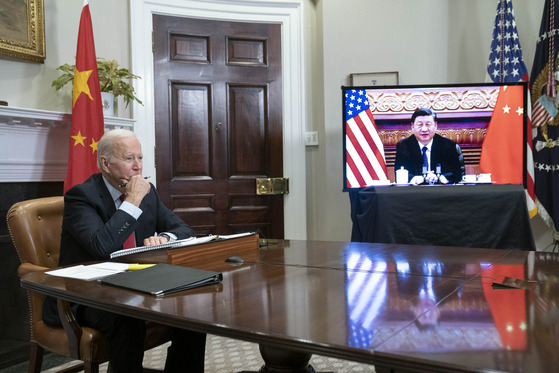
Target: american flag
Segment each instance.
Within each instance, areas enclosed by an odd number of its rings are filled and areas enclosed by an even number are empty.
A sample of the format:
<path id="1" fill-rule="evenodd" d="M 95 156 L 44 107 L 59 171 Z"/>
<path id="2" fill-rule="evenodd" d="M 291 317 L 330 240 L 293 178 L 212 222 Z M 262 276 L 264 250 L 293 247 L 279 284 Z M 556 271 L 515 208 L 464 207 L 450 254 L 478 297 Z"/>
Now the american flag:
<path id="1" fill-rule="evenodd" d="M 514 15 L 512 0 L 499 0 L 497 8 L 487 71 L 492 81 L 500 83 L 525 81 L 529 80 L 527 69 L 524 62 Z M 534 217 L 537 213 L 534 183 L 534 168 L 531 126 L 531 108 L 528 103 L 527 108 L 528 123 L 526 128 L 527 134 L 527 150 L 526 154 L 527 180 L 526 190 L 528 209 L 530 217 Z M 529 96 L 527 102 L 530 103 Z"/>
<path id="2" fill-rule="evenodd" d="M 345 136 L 346 154 L 346 179 L 347 187 L 352 188 L 364 187 L 370 185 L 374 185 L 376 181 L 388 182 L 384 153 L 384 148 L 376 127 L 365 90 L 346 90 L 345 96 L 346 138 Z"/>
<path id="3" fill-rule="evenodd" d="M 487 71 L 493 82 L 515 82 L 528 80 L 528 73 L 523 58 L 516 25 L 514 17 L 514 12 L 511 0 L 499 0 L 491 44 L 491 49 Z"/>

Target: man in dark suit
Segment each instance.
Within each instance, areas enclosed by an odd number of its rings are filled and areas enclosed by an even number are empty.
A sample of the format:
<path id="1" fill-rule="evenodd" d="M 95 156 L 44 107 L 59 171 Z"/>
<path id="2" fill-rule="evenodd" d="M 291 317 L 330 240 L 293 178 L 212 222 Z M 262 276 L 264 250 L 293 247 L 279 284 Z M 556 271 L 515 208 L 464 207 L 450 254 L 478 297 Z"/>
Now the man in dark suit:
<path id="1" fill-rule="evenodd" d="M 461 181 L 464 173 L 464 167 L 463 158 L 460 147 L 453 141 L 436 134 L 437 124 L 436 113 L 430 109 L 422 108 L 417 110 L 412 114 L 411 125 L 413 135 L 398 142 L 396 149 L 395 172 L 402 167 L 408 171 L 408 179 L 411 184 L 457 183 Z"/>
<path id="2" fill-rule="evenodd" d="M 59 265 L 64 266 L 90 261 L 108 260 L 112 252 L 125 248 L 162 244 L 174 239 L 183 239 L 194 235 L 194 231 L 162 203 L 153 185 L 142 177 L 143 157 L 140 143 L 132 131 L 114 130 L 105 134 L 98 143 L 98 163 L 101 173 L 93 175 L 83 183 L 73 187 L 65 194 Z M 80 305 L 72 305 L 78 321 L 83 325 L 92 327 L 102 332 L 109 342 L 109 353 L 112 372 L 141 372 L 144 349 L 145 325 L 144 321 Z M 174 329 L 165 367 L 165 372 L 203 372 L 206 334 Z M 43 318 L 46 324 L 60 325 L 55 299 L 47 298 L 43 310 Z"/>

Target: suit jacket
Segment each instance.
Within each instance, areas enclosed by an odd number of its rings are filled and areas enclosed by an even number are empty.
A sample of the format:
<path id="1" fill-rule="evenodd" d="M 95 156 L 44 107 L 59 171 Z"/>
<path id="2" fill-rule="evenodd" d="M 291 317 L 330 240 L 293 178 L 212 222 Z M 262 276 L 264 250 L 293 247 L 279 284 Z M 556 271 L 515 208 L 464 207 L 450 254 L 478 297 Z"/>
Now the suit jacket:
<path id="1" fill-rule="evenodd" d="M 166 232 L 175 234 L 179 240 L 195 235 L 193 230 L 162 203 L 153 185 L 148 193 L 143 199 L 139 207 L 143 211 L 137 221 L 127 213 L 117 209 L 100 173 L 93 175 L 83 183 L 73 187 L 66 192 L 64 199 L 64 214 L 62 228 L 59 262 L 60 266 L 71 265 L 89 261 L 108 260 L 112 252 L 122 249 L 123 244 L 129 236 L 134 231 L 138 247 L 142 245 L 144 239 L 157 233 Z M 56 309 L 56 304 L 51 297 L 46 299 L 43 309 L 43 318 L 49 324 L 58 324 L 58 313 Z"/>
<path id="2" fill-rule="evenodd" d="M 441 175 L 444 175 L 450 183 L 457 183 L 461 181 L 464 173 L 464 167 L 463 158 L 460 147 L 453 141 L 437 134 L 434 135 L 431 150 L 431 168 L 435 171 L 437 163 L 441 165 Z M 409 180 L 415 176 L 422 175 L 423 157 L 417 140 L 414 134 L 398 142 L 396 148 L 395 171 L 399 169 L 403 166 L 408 172 Z"/>

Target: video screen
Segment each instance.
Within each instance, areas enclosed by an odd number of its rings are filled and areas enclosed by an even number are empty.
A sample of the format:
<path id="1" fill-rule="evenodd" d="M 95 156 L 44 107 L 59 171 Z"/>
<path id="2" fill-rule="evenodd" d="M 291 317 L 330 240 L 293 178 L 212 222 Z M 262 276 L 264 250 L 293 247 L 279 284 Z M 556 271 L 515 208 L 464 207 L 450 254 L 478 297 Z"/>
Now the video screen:
<path id="1" fill-rule="evenodd" d="M 526 143 L 528 127 L 527 98 L 527 82 L 513 83 L 491 83 L 448 85 L 342 87 L 343 123 L 343 191 L 372 186 L 405 185 L 423 178 L 422 184 L 427 184 L 427 173 L 436 174 L 436 182 L 449 185 L 462 184 L 526 184 Z M 426 109 L 435 114 L 434 123 L 421 123 L 421 118 L 427 118 L 422 113 L 412 122 L 412 117 L 418 109 Z M 423 152 L 429 156 L 422 155 L 422 145 L 432 135 L 429 150 Z"/>

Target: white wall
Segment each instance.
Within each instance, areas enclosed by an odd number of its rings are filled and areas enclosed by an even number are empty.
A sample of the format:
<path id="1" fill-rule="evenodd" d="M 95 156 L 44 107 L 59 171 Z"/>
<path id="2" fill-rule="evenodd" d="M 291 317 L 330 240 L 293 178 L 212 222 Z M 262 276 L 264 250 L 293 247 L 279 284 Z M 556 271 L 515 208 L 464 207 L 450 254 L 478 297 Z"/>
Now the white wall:
<path id="1" fill-rule="evenodd" d="M 342 123 L 340 87 L 348 83 L 349 73 L 399 70 L 401 84 L 443 83 L 467 83 L 484 81 L 497 0 L 307 0 L 305 6 L 307 58 L 306 63 L 308 95 L 305 103 L 308 107 L 306 129 L 319 131 L 320 147 L 306 148 L 308 239 L 345 241 L 350 239 L 351 226 L 348 195 L 342 192 Z M 46 59 L 44 65 L 0 58 L 0 100 L 8 101 L 10 106 L 67 112 L 71 112 L 70 87 L 64 92 L 57 92 L 49 85 L 59 75 L 56 67 L 74 59 L 82 0 L 45 0 Z M 97 56 L 116 59 L 125 67 L 130 67 L 130 30 L 128 1 L 89 0 L 93 24 Z M 544 0 L 514 0 L 515 14 L 526 64 L 530 72 L 543 8 Z M 543 249 L 553 241 L 539 218 L 535 218 L 533 226 L 538 248 Z M 125 117 L 131 115 L 120 102 L 118 115 Z"/>
<path id="2" fill-rule="evenodd" d="M 399 71 L 401 85 L 425 82 L 441 83 L 446 81 L 448 65 L 446 58 L 448 47 L 448 0 L 394 0 L 389 2 L 381 0 L 353 0 L 349 1 L 323 1 L 324 79 L 324 125 L 316 123 L 320 131 L 321 145 L 313 156 L 313 165 L 317 170 L 313 184 L 315 193 L 309 196 L 313 201 L 314 218 L 310 223 L 309 238 L 332 240 L 349 240 L 351 232 L 348 194 L 342 192 L 342 138 L 341 85 L 349 85 L 348 76 L 352 73 L 392 71 Z"/>
<path id="3" fill-rule="evenodd" d="M 448 83 L 463 82 L 476 82 L 485 80 L 485 66 L 487 62 L 498 0 L 470 0 L 466 1 L 454 0 L 449 2 L 448 17 L 452 26 L 449 30 L 449 53 L 445 57 L 449 65 Z M 531 73 L 535 49 L 545 0 L 513 0 L 516 21 L 519 34 L 519 38 L 528 72 Z"/>
<path id="4" fill-rule="evenodd" d="M 79 0 L 44 0 L 45 18 L 46 59 L 44 64 L 31 63 L 18 60 L 10 60 L 0 57 L 0 100 L 7 101 L 10 106 L 66 112 L 71 112 L 71 85 L 69 84 L 58 92 L 51 86 L 51 82 L 61 74 L 56 68 L 65 63 L 74 64 L 77 44 L 77 34 L 83 3 Z M 92 20 L 94 37 L 97 57 L 118 60 L 122 67 L 130 68 L 130 49 L 129 44 L 130 34 L 128 2 L 120 0 L 89 0 Z M 129 116 L 129 108 L 125 110 L 121 101 L 118 106 L 118 116 Z"/>
<path id="5" fill-rule="evenodd" d="M 350 240 L 351 226 L 348 194 L 342 192 L 342 122 L 340 85 L 348 84 L 348 74 L 365 72 L 399 71 L 400 84 L 444 83 L 473 83 L 485 81 L 485 73 L 497 5 L 498 1 L 478 0 L 391 0 L 352 0 L 348 1 L 323 1 L 319 4 L 323 35 L 321 40 L 323 51 L 323 92 L 319 84 L 314 85 L 316 97 L 324 96 L 323 107 L 315 106 L 315 110 L 323 110 L 324 121 L 316 114 L 313 129 L 319 131 L 321 141 L 319 149 L 307 149 L 309 171 L 309 218 L 308 229 L 309 239 L 340 240 Z M 530 71 L 545 0 L 518 1 L 514 3 L 516 21 L 527 66 Z M 539 217 L 532 220 L 538 248 L 543 249 L 552 242 L 551 236 Z"/>

